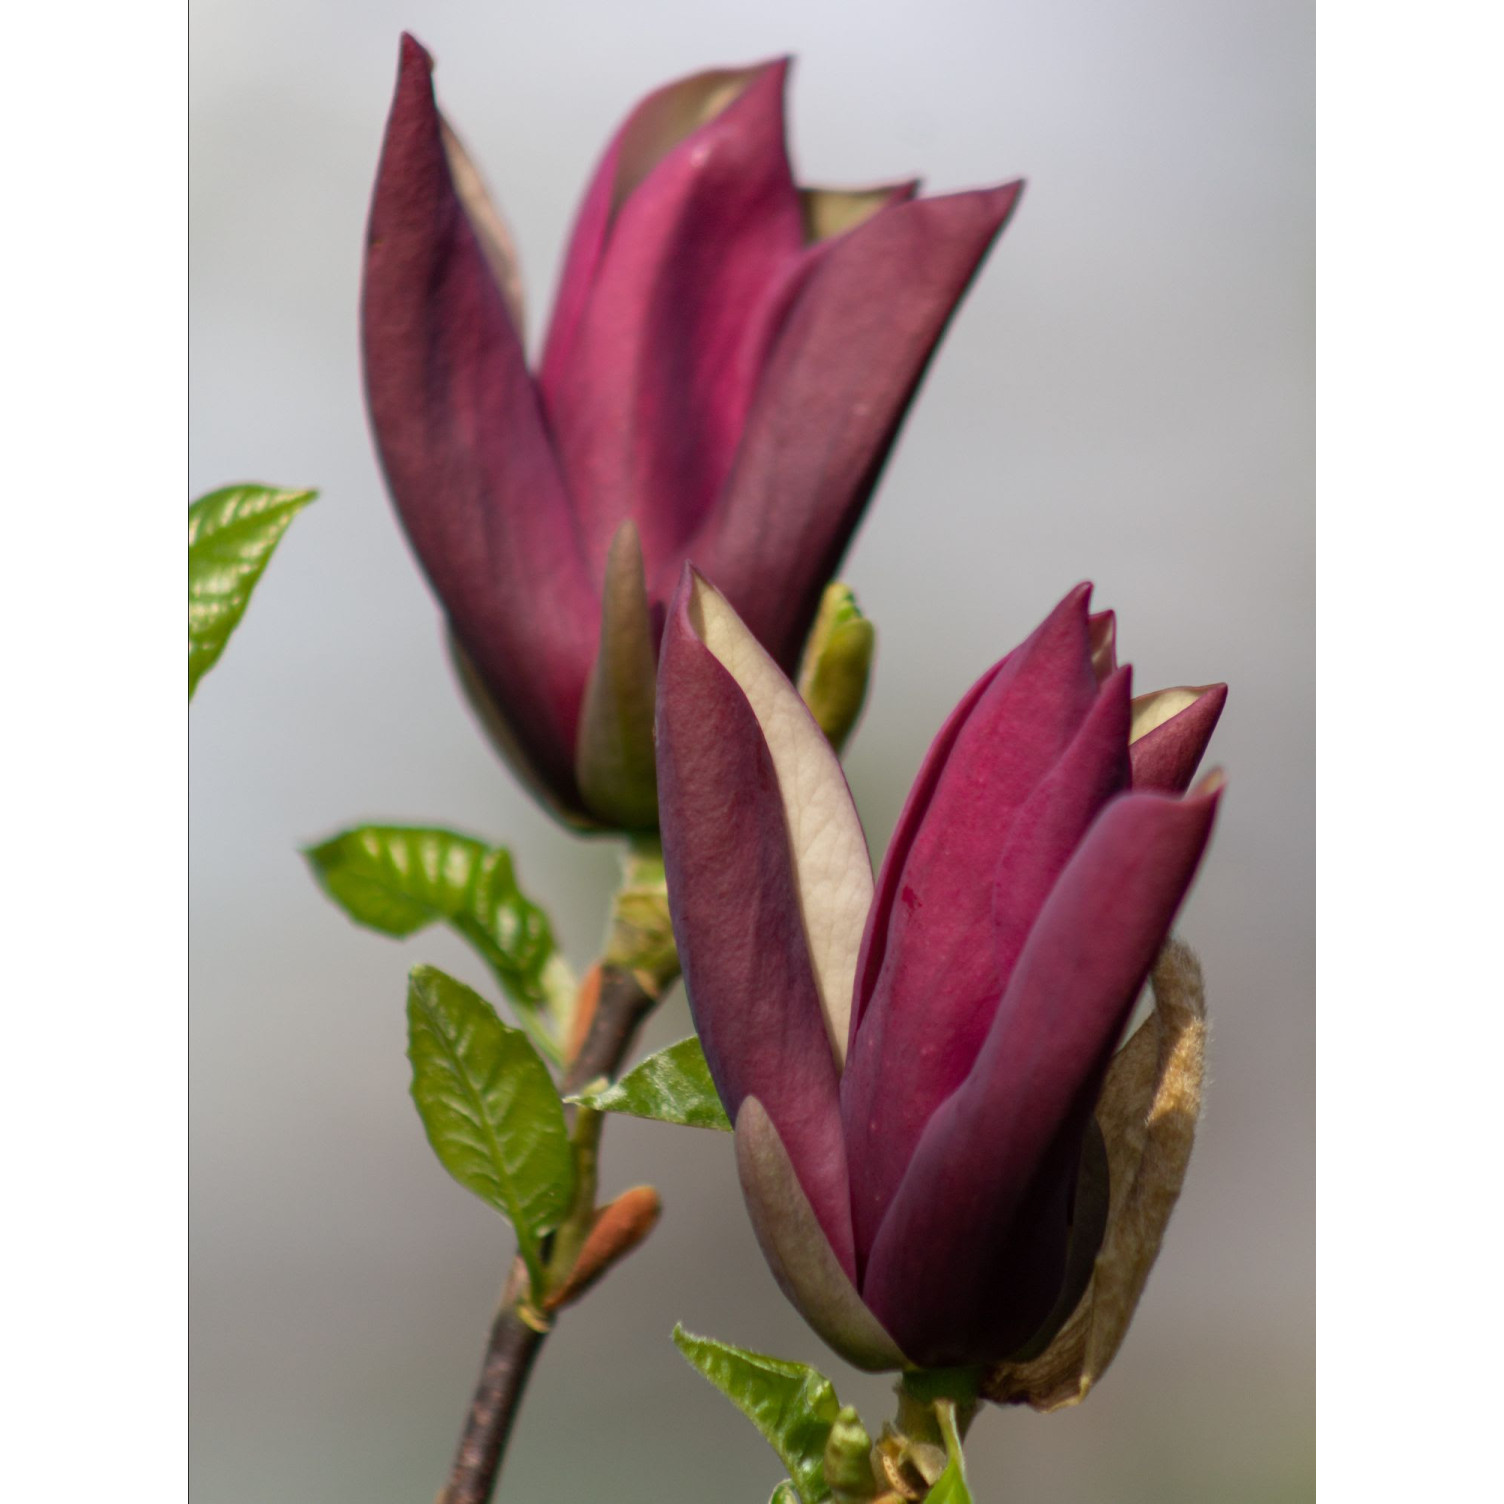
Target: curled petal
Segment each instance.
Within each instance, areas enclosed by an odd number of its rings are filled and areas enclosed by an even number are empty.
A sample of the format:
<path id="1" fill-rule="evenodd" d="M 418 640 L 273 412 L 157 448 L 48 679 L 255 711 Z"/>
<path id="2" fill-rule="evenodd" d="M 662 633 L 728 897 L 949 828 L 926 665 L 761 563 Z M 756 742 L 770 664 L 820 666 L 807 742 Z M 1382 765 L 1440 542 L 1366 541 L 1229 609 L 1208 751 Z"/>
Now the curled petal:
<path id="1" fill-rule="evenodd" d="M 972 1073 L 931 1119 L 872 1247 L 861 1288 L 864 1298 L 905 1349 L 926 1364 L 980 1362 L 1017 1348 L 1044 1320 L 1064 1283 L 1067 1242 L 1065 1218 L 1085 1128 L 1120 1031 L 1188 887 L 1207 840 L 1221 787 L 1216 784 L 1181 801 L 1139 792 L 1121 796 L 1106 809 L 1064 871 L 1023 951 Z"/>
<path id="2" fill-rule="evenodd" d="M 779 766 L 749 694 L 706 643 L 691 614 L 695 580 L 688 573 L 669 614 L 660 661 L 657 730 L 661 828 L 673 923 L 692 1011 L 717 1090 L 734 1122 L 746 1096 L 756 1095 L 779 1130 L 819 1221 L 848 1274 L 854 1273 L 845 1151 L 838 1117 L 837 1066 L 807 933 Z M 797 708 L 828 757 L 830 751 L 800 703 Z"/>
<path id="3" fill-rule="evenodd" d="M 455 182 L 433 93 L 428 53 L 407 36 L 369 218 L 361 313 L 367 399 L 380 457 L 407 533 L 446 611 L 461 648 L 524 750 L 524 758 L 566 807 L 579 804 L 572 769 L 576 719 L 598 611 L 598 600 L 585 573 L 576 524 L 541 416 L 519 338 L 493 268 L 486 226 L 477 227 Z"/>
<path id="4" fill-rule="evenodd" d="M 1189 1162 L 1202 1095 L 1206 1025 L 1204 992 L 1199 965 L 1187 947 L 1171 940 L 1152 973 L 1156 1010 L 1112 1060 L 1095 1113 L 1108 1154 L 1110 1187 L 1106 1234 L 1088 1287 L 1063 1328 L 1043 1352 L 1027 1360 L 1000 1364 L 987 1375 L 982 1392 L 997 1403 L 1026 1403 L 1045 1413 L 1079 1403 L 1107 1368 L 1121 1344 L 1161 1244 Z"/>
<path id="5" fill-rule="evenodd" d="M 1188 788 L 1224 708 L 1228 689 L 1225 683 L 1157 691 L 1134 699 L 1130 754 L 1135 788 L 1181 793 Z"/>
<path id="6" fill-rule="evenodd" d="M 818 1335 L 855 1366 L 868 1372 L 909 1366 L 903 1354 L 862 1300 L 817 1219 L 777 1131 L 756 1096 L 746 1097 L 734 1123 L 737 1163 L 743 1192 L 761 1249 L 782 1291 Z"/>
<path id="7" fill-rule="evenodd" d="M 1018 200 L 1021 183 L 1001 188 L 918 200 L 886 208 L 835 241 L 824 244 L 776 333 L 746 421 L 745 434 L 721 499 L 688 550 L 786 671 L 793 669 L 826 581 L 833 575 L 947 322 Z"/>

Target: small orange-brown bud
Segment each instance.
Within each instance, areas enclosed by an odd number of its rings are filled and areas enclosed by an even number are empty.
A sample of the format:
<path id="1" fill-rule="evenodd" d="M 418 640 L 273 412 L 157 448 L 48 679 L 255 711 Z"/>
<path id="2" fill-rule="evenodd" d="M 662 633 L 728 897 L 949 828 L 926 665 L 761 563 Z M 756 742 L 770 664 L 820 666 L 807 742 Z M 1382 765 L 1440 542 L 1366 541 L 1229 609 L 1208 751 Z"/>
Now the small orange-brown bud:
<path id="1" fill-rule="evenodd" d="M 601 987 L 602 968 L 597 962 L 586 972 L 579 985 L 569 1035 L 564 1051 L 566 1063 L 572 1063 L 577 1057 L 589 1032 L 598 1004 Z"/>
<path id="2" fill-rule="evenodd" d="M 1113 1059 L 1095 1112 L 1107 1152 L 1109 1183 L 1107 1226 L 1087 1290 L 1055 1338 L 1040 1355 L 1027 1361 L 1000 1364 L 989 1372 L 981 1389 L 985 1397 L 999 1403 L 1026 1403 L 1044 1413 L 1079 1403 L 1102 1375 L 1120 1347 L 1157 1254 L 1188 1165 L 1201 1104 L 1206 1027 L 1204 989 L 1199 965 L 1190 949 L 1172 939 L 1165 947 L 1152 974 L 1155 1010 Z"/>
<path id="3" fill-rule="evenodd" d="M 563 1284 L 548 1295 L 543 1308 L 551 1313 L 579 1299 L 616 1263 L 633 1251 L 651 1232 L 661 1214 L 661 1201 L 656 1189 L 650 1186 L 637 1186 L 626 1191 L 597 1213 L 573 1266 Z"/>

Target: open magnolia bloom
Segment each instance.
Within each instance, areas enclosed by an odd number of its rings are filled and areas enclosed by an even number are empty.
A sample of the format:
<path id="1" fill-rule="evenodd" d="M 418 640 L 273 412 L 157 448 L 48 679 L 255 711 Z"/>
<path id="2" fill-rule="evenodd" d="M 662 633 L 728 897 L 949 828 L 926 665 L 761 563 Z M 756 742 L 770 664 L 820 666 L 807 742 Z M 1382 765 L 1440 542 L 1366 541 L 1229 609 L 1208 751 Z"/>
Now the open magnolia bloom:
<path id="1" fill-rule="evenodd" d="M 855 528 L 944 327 L 1017 200 L 1021 184 L 922 199 L 911 182 L 852 192 L 798 187 L 786 151 L 782 113 L 787 61 L 697 74 L 648 95 L 611 140 L 579 210 L 538 371 L 527 368 L 518 275 L 510 241 L 472 163 L 436 109 L 428 53 L 406 36 L 369 221 L 361 310 L 368 407 L 386 477 L 409 537 L 446 612 L 463 678 L 495 741 L 547 805 L 575 825 L 634 829 L 657 823 L 652 731 L 656 662 L 665 605 L 687 557 L 703 563 L 779 666 L 792 672 L 826 584 Z"/>
<path id="2" fill-rule="evenodd" d="M 1219 800 L 1219 775 L 1184 795 L 1222 708 L 1224 685 L 1131 697 L 1129 669 L 1116 667 L 1112 614 L 1090 615 L 1087 585 L 1069 594 L 1030 638 L 977 681 L 942 729 L 920 770 L 875 885 L 865 839 L 838 763 L 787 678 L 718 591 L 687 569 L 664 632 L 657 715 L 661 815 L 670 907 L 692 1009 L 716 1087 L 734 1124 L 740 1178 L 759 1241 L 782 1288 L 814 1329 L 853 1363 L 868 1368 L 979 1366 L 1037 1354 L 1077 1307 L 1103 1241 L 1110 1157 L 1092 1120 L 1117 1043 L 1199 863 Z"/>

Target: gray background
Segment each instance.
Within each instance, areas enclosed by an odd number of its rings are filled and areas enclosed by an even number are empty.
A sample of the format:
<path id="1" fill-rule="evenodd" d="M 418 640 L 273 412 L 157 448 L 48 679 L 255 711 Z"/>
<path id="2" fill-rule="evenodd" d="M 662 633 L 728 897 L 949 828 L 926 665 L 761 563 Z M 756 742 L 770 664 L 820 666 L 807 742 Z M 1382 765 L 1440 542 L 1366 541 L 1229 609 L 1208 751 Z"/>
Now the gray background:
<path id="1" fill-rule="evenodd" d="M 192 708 L 193 1474 L 197 1502 L 427 1500 L 441 1483 L 509 1250 L 509 1232 L 433 1162 L 406 1094 L 402 1001 L 406 968 L 427 959 L 485 985 L 465 950 L 436 933 L 400 946 L 349 926 L 305 878 L 295 847 L 362 818 L 444 822 L 510 842 L 530 891 L 550 906 L 576 963 L 589 960 L 614 867 L 612 848 L 562 837 L 493 762 L 451 686 L 432 603 L 400 539 L 369 449 L 357 379 L 355 305 L 363 219 L 403 25 L 435 51 L 441 97 L 513 224 L 525 264 L 535 341 L 575 200 L 609 130 L 646 89 L 695 68 L 795 51 L 791 140 L 807 180 L 860 182 L 922 171 L 932 191 L 1029 176 L 1024 204 L 951 330 L 844 571 L 882 635 L 873 699 L 848 763 L 873 847 L 881 849 L 927 741 L 964 687 L 1083 576 L 1115 608 L 1140 687 L 1227 678 L 1233 694 L 1212 755 L 1231 775 L 1223 821 L 1180 929 L 1204 956 L 1215 1017 L 1209 1107 L 1186 1194 L 1125 1352 L 1086 1407 L 1055 1417 L 986 1413 L 968 1448 L 980 1500 L 1023 1504 L 1261 1504 L 1313 1496 L 1312 18 L 1296 0 L 975 3 L 453 4 L 424 0 L 199 0 L 193 16 L 193 480 L 195 491 L 249 477 L 322 488 L 323 498 L 294 525 L 243 626 Z M 673 1323 L 822 1365 L 874 1424 L 888 1412 L 885 1382 L 845 1370 L 784 1306 L 755 1251 L 723 1137 L 620 1121 L 607 1135 L 606 1188 L 653 1179 L 668 1209 L 653 1241 L 559 1326 L 527 1400 L 501 1496 L 538 1501 L 763 1500 L 780 1470 L 752 1430 L 683 1364 L 667 1339 Z M 649 1027 L 648 1047 L 688 1031 L 677 994 Z"/>

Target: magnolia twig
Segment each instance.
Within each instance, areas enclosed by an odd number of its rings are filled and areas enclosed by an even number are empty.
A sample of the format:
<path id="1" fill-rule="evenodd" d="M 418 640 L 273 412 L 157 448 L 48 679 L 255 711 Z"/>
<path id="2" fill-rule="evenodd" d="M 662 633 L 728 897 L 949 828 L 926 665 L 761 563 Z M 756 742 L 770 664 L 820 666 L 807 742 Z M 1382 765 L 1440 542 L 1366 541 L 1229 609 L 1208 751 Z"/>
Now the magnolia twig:
<path id="1" fill-rule="evenodd" d="M 511 1280 L 492 1325 L 485 1358 L 447 1484 L 435 1504 L 487 1504 L 500 1473 L 503 1454 L 533 1366 L 547 1333 L 524 1320 L 517 1307 L 522 1290 Z M 583 1044 L 563 1076 L 562 1093 L 573 1093 L 600 1076 L 614 1077 L 631 1049 L 638 1029 L 658 1000 L 630 970 L 603 966 L 596 1010 Z"/>

